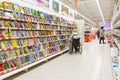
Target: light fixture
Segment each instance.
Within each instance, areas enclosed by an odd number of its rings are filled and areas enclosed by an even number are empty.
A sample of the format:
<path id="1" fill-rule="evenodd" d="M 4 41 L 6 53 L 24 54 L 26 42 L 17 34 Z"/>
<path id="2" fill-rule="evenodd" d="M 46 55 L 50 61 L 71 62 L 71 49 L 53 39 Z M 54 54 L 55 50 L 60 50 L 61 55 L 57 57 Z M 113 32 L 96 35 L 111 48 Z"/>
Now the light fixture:
<path id="1" fill-rule="evenodd" d="M 77 14 L 86 20 L 95 25 L 97 24 L 95 23 L 91 20 L 81 14 L 76 11 Z"/>
<path id="2" fill-rule="evenodd" d="M 105 25 L 105 20 L 103 14 L 100 4 L 99 0 L 96 0 L 97 5 L 101 16 L 103 22 Z"/>

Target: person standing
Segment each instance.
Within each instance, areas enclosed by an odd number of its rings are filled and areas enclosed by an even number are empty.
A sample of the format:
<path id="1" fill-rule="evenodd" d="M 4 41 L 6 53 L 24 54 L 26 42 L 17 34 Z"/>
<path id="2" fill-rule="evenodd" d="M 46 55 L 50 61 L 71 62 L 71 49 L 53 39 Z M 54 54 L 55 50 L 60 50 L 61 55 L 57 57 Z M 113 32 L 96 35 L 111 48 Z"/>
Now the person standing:
<path id="1" fill-rule="evenodd" d="M 100 36 L 99 43 L 100 45 L 102 40 L 103 44 L 105 44 L 104 40 L 105 40 L 104 34 L 105 36 L 104 31 L 104 27 L 101 27 L 100 32 Z"/>
<path id="2" fill-rule="evenodd" d="M 97 34 L 98 40 L 100 37 L 100 30 L 98 30 L 96 34 Z"/>

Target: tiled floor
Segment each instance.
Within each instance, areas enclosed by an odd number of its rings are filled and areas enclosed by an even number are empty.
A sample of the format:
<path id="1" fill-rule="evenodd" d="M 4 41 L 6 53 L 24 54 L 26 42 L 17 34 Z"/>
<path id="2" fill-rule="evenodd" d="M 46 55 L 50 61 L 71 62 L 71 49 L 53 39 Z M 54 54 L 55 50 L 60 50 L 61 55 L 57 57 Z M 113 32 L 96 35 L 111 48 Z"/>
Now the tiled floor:
<path id="1" fill-rule="evenodd" d="M 96 40 L 94 41 L 89 43 L 85 43 L 84 46 L 83 54 L 79 54 L 77 53 L 71 54 L 71 55 L 67 53 L 52 60 L 32 70 L 28 72 L 23 74 L 24 75 L 16 76 L 18 77 L 13 79 L 14 80 L 113 80 L 113 75 L 112 71 L 111 62 L 110 49 L 108 44 L 98 44 Z M 8 78 L 11 80 L 13 80 L 12 79 Z"/>

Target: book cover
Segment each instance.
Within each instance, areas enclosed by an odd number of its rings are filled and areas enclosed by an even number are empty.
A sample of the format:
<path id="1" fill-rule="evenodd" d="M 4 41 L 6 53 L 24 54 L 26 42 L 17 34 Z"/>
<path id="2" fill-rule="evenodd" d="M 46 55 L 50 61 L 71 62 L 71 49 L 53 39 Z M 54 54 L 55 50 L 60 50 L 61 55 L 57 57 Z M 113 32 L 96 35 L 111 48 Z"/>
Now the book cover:
<path id="1" fill-rule="evenodd" d="M 16 48 L 18 47 L 17 40 L 11 40 L 12 45 L 15 49 Z"/>
<path id="2" fill-rule="evenodd" d="M 1 10 L 0 13 L 0 17 L 3 17 L 4 15 L 4 11 Z"/>
<path id="3" fill-rule="evenodd" d="M 45 21 L 44 14 L 42 13 L 40 14 L 41 22 L 44 22 Z"/>
<path id="4" fill-rule="evenodd" d="M 30 17 L 28 15 L 24 15 L 24 20 L 27 21 L 28 21 L 28 17 Z"/>
<path id="5" fill-rule="evenodd" d="M 29 53 L 34 52 L 34 50 L 32 46 L 28 46 L 28 51 Z"/>
<path id="6" fill-rule="evenodd" d="M 31 54 L 27 57 L 29 58 L 29 62 L 33 62 L 35 59 L 34 54 Z"/>
<path id="7" fill-rule="evenodd" d="M 25 56 L 25 63 L 29 62 L 29 56 Z"/>
<path id="8" fill-rule="evenodd" d="M 17 31 L 12 31 L 11 34 L 12 32 L 12 36 L 9 37 L 17 37 Z"/>
<path id="9" fill-rule="evenodd" d="M 20 6 L 19 5 L 20 12 L 23 13 L 24 13 L 24 7 Z"/>
<path id="10" fill-rule="evenodd" d="M 22 37 L 22 31 L 16 31 L 17 38 L 18 37 Z"/>
<path id="11" fill-rule="evenodd" d="M 24 54 L 24 50 L 23 49 L 19 49 L 20 55 L 23 55 Z"/>
<path id="12" fill-rule="evenodd" d="M 34 40 L 33 39 L 29 39 L 28 44 L 29 45 L 33 45 L 34 44 Z"/>
<path id="13" fill-rule="evenodd" d="M 4 71 L 4 67 L 3 63 L 0 63 L 0 72 Z"/>
<path id="14" fill-rule="evenodd" d="M 23 22 L 18 22 L 18 23 L 20 27 L 21 28 L 25 28 Z"/>
<path id="15" fill-rule="evenodd" d="M 17 4 L 12 3 L 13 7 L 13 10 L 16 11 L 20 12 L 20 6 Z"/>
<path id="16" fill-rule="evenodd" d="M 2 43 L 1 41 L 1 45 L 2 49 L 7 49 L 8 48 L 7 41 L 3 41 Z"/>
<path id="17" fill-rule="evenodd" d="M 21 57 L 21 61 L 22 65 L 25 64 L 25 57 Z"/>
<path id="18" fill-rule="evenodd" d="M 35 16 L 33 16 L 33 21 L 37 21 L 37 17 Z"/>
<path id="19" fill-rule="evenodd" d="M 11 67 L 9 63 L 7 62 L 5 62 L 4 65 L 4 70 L 6 70 L 10 68 Z"/>
<path id="20" fill-rule="evenodd" d="M 29 28 L 27 24 L 28 23 L 24 23 L 24 28 Z"/>
<path id="21" fill-rule="evenodd" d="M 3 4 L 4 9 L 11 10 L 13 10 L 12 4 L 13 3 L 4 1 Z"/>
<path id="22" fill-rule="evenodd" d="M 14 21 L 15 27 L 16 28 L 20 28 L 20 26 L 17 21 Z"/>
<path id="23" fill-rule="evenodd" d="M 43 55 L 44 57 L 43 52 L 39 52 L 39 57 L 43 57 Z"/>
<path id="24" fill-rule="evenodd" d="M 33 28 L 33 27 L 32 23 L 28 22 L 27 24 L 28 28 Z"/>
<path id="25" fill-rule="evenodd" d="M 34 51 L 36 52 L 40 51 L 40 47 L 41 46 L 37 45 L 35 46 L 34 47 Z"/>
<path id="26" fill-rule="evenodd" d="M 14 18 L 13 13 L 9 12 L 4 12 L 4 17 L 9 18 Z"/>
<path id="27" fill-rule="evenodd" d="M 24 50 L 24 54 L 28 54 L 28 52 L 29 52 L 27 47 L 22 49 Z"/>
<path id="28" fill-rule="evenodd" d="M 3 26 L 6 27 L 10 27 L 10 26 L 8 21 L 3 21 Z"/>
<path id="29" fill-rule="evenodd" d="M 24 46 L 24 41 L 22 40 L 20 40 L 22 46 Z"/>
<path id="30" fill-rule="evenodd" d="M 14 62 L 14 60 L 13 60 L 9 61 L 9 62 L 11 66 L 11 68 L 13 68 L 17 66 Z"/>
<path id="31" fill-rule="evenodd" d="M 14 18 L 19 19 L 21 19 L 21 13 L 17 11 L 13 11 Z"/>
<path id="32" fill-rule="evenodd" d="M 28 39 L 24 39 L 24 46 L 28 46 Z"/>
<path id="33" fill-rule="evenodd" d="M 15 24 L 14 21 L 9 21 L 9 23 L 7 24 L 9 24 L 11 28 L 15 28 Z"/>
<path id="34" fill-rule="evenodd" d="M 0 2 L 0 9 L 3 9 L 3 4 L 4 3 Z"/>
<path id="35" fill-rule="evenodd" d="M 9 38 L 9 33 L 7 29 L 6 30 L 0 31 L 1 36 L 0 36 L 2 39 L 6 39 Z"/>
<path id="36" fill-rule="evenodd" d="M 13 48 L 12 45 L 11 40 L 9 40 L 8 42 L 7 40 L 8 48 Z"/>
<path id="37" fill-rule="evenodd" d="M 22 66 L 21 59 L 19 58 L 15 59 L 12 61 L 17 65 L 15 66 L 21 67 Z"/>

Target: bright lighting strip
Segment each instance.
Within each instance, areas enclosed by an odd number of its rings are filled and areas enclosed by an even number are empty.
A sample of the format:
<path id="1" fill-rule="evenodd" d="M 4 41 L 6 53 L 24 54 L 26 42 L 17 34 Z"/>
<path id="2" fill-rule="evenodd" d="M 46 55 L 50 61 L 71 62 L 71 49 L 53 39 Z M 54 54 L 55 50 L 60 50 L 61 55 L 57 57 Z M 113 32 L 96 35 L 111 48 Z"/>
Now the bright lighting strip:
<path id="1" fill-rule="evenodd" d="M 100 4 L 99 0 L 96 0 L 97 5 L 101 16 L 103 22 L 105 25 L 105 20 L 103 14 Z"/>
<path id="2" fill-rule="evenodd" d="M 65 5 L 76 13 L 84 19 L 95 25 L 96 25 L 96 23 L 84 16 L 78 12 L 71 8 L 65 4 L 58 0 L 55 0 L 64 5 Z M 71 0 L 68 1 L 73 2 Z"/>
<path id="3" fill-rule="evenodd" d="M 95 25 L 97 24 L 95 23 L 91 20 L 81 14 L 76 11 L 75 10 L 76 13 L 86 20 Z"/>

